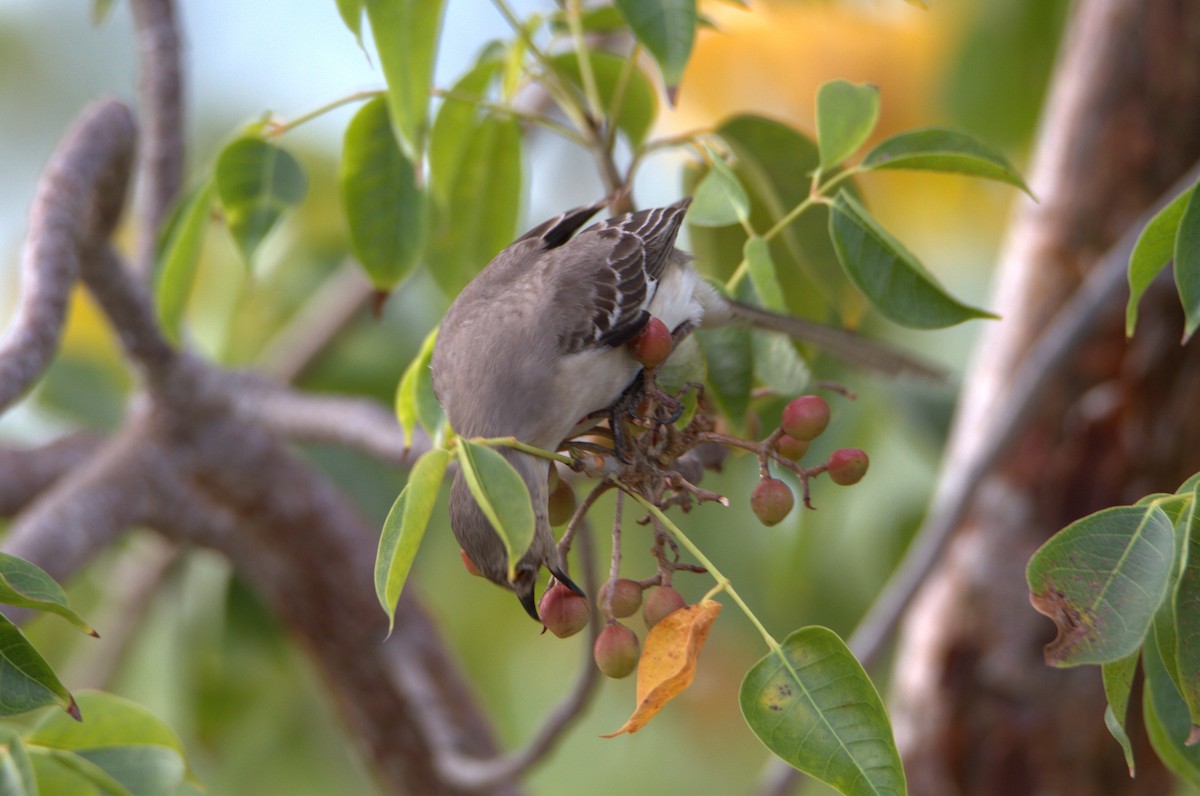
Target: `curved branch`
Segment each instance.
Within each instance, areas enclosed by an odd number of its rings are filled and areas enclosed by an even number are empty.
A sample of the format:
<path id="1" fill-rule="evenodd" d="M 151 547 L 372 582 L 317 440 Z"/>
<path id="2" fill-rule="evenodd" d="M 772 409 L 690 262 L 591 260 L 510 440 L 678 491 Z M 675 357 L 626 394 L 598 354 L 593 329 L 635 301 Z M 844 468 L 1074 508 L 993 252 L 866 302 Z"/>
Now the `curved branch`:
<path id="1" fill-rule="evenodd" d="M 140 367 L 152 384 L 162 384 L 168 373 L 168 367 L 176 358 L 176 353 L 161 331 L 148 290 L 131 276 L 122 259 L 110 246 L 104 246 L 92 252 L 82 260 L 82 277 L 87 287 L 110 320 L 127 354 L 134 364 Z"/>
<path id="2" fill-rule="evenodd" d="M 363 309 L 372 293 L 372 289 L 361 268 L 347 259 L 318 288 L 282 328 L 275 333 L 260 355 L 260 370 L 284 382 L 294 381 L 321 353 L 354 316 Z"/>
<path id="3" fill-rule="evenodd" d="M 0 516 L 10 517 L 22 510 L 42 492 L 67 473 L 83 465 L 97 450 L 102 442 L 100 438 L 88 433 L 74 433 L 37 447 L 24 449 L 0 447 Z"/>
<path id="4" fill-rule="evenodd" d="M 394 466 L 409 464 L 430 447 L 430 440 L 421 432 L 416 433 L 411 448 L 405 446 L 404 434 L 393 413 L 369 399 L 332 395 L 310 395 L 297 391 L 252 372 L 222 374 L 229 379 L 228 390 L 234 409 L 240 417 L 261 426 L 286 439 L 297 441 L 324 442 L 355 448 Z"/>
<path id="5" fill-rule="evenodd" d="M 170 467 L 161 450 L 149 437 L 142 422 L 134 422 L 100 448 L 83 466 L 68 473 L 42 494 L 14 521 L 2 545 L 5 551 L 35 562 L 57 580 L 65 581 L 128 527 L 142 522 L 156 501 L 156 491 L 150 482 Z"/>
<path id="6" fill-rule="evenodd" d="M 71 287 L 78 277 L 82 252 L 105 239 L 114 226 L 122 208 L 135 138 L 134 120 L 127 107 L 113 99 L 90 105 L 57 149 L 40 180 L 30 214 L 30 226 L 21 261 L 22 297 L 12 320 L 0 341 L 0 412 L 15 402 L 41 374 L 57 349 Z"/>
<path id="7" fill-rule="evenodd" d="M 599 671 L 593 661 L 592 650 L 604 624 L 594 600 L 590 605 L 589 637 L 584 645 L 582 668 L 572 688 L 550 712 L 525 747 L 511 753 L 486 757 L 465 754 L 453 740 L 456 728 L 446 721 L 446 710 L 430 697 L 421 695 L 432 694 L 420 676 L 427 670 L 420 667 L 408 667 L 401 681 L 410 695 L 423 708 L 414 714 L 421 720 L 431 738 L 438 740 L 435 764 L 445 778 L 468 790 L 489 792 L 513 782 L 547 756 L 565 736 L 563 731 L 581 718 L 599 683 Z M 590 528 L 585 528 L 581 536 L 581 564 L 585 578 L 585 588 L 589 594 L 598 594 L 595 559 Z"/>
<path id="8" fill-rule="evenodd" d="M 139 51 L 139 118 L 143 131 L 143 144 L 139 153 L 137 168 L 138 211 L 136 215 L 137 235 L 135 266 L 138 274 L 147 278 L 154 267 L 156 246 L 159 234 L 183 183 L 184 157 L 184 82 L 181 59 L 181 37 L 172 0 L 132 0 L 131 7 Z"/>

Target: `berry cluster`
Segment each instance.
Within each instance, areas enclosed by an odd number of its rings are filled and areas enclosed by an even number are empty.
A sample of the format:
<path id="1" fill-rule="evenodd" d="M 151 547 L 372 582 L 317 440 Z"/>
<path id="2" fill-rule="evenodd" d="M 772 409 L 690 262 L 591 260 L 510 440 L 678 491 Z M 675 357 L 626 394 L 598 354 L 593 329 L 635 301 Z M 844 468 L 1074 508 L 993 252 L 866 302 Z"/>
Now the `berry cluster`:
<path id="1" fill-rule="evenodd" d="M 807 468 L 798 464 L 812 442 L 826 430 L 831 416 L 829 404 L 819 395 L 795 397 L 783 410 L 780 426 L 761 441 L 746 440 L 720 431 L 699 384 L 687 384 L 675 396 L 658 389 L 656 375 L 673 351 L 672 333 L 662 321 L 654 317 L 629 345 L 630 354 L 644 367 L 643 376 L 611 411 L 608 426 L 593 429 L 587 438 L 569 441 L 565 447 L 574 460 L 573 469 L 595 478 L 599 483 L 580 505 L 569 482 L 552 466 L 548 477 L 550 524 L 567 526 L 559 545 L 564 557 L 583 517 L 599 495 L 611 488 L 633 493 L 660 508 L 676 505 L 686 512 L 694 502 L 716 501 L 729 505 L 725 497 L 697 486 L 706 468 L 719 468 L 728 448 L 739 448 L 757 453 L 761 477 L 749 500 L 753 512 L 765 526 L 779 524 L 793 509 L 795 500 L 790 486 L 770 474 L 771 463 L 794 472 L 803 487 L 803 501 L 809 508 L 808 479 L 826 472 L 837 485 L 857 484 L 868 468 L 867 455 L 858 449 L 836 449 L 823 464 Z M 679 550 L 670 535 L 650 516 L 640 522 L 653 525 L 657 574 L 643 581 L 620 577 L 620 495 L 613 531 L 612 577 L 600 588 L 597 604 L 605 624 L 594 640 L 594 660 L 602 673 L 613 678 L 626 677 L 636 669 L 640 651 L 639 636 L 623 622 L 640 611 L 648 630 L 688 603 L 671 584 L 675 571 L 704 572 L 704 568 L 680 562 Z M 537 609 L 546 630 L 563 639 L 587 628 L 592 610 L 587 600 L 563 584 L 553 584 L 544 594 Z M 696 412 L 682 420 L 683 397 L 694 390 Z M 464 554 L 464 563 L 470 571 L 474 567 Z"/>

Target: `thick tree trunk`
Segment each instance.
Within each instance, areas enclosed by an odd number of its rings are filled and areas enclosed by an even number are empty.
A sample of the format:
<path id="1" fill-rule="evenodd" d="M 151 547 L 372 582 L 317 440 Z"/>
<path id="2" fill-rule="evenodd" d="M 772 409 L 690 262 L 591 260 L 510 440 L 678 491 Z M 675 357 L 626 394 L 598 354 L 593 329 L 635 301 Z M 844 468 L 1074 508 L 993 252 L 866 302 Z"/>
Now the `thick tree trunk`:
<path id="1" fill-rule="evenodd" d="M 1123 292 L 1106 304 L 1064 366 L 1047 375 L 1036 411 L 984 478 L 943 559 L 921 589 L 904 623 L 895 663 L 893 718 L 914 794 L 1165 794 L 1170 782 L 1136 726 L 1138 777 L 1130 780 L 1119 748 L 1103 726 L 1104 701 L 1098 668 L 1055 670 L 1043 665 L 1042 646 L 1055 635 L 1051 623 L 1030 608 L 1023 570 L 1032 551 L 1059 528 L 1101 507 L 1133 501 L 1151 491 L 1172 491 L 1200 465 L 1200 346 L 1177 347 L 1183 318 L 1167 285 L 1145 299 L 1135 340 L 1124 340 Z M 1039 203 L 1024 202 L 1004 249 L 994 307 L 1004 318 L 990 328 L 970 375 L 947 457 L 947 473 L 977 457 L 991 417 L 1006 403 L 1016 368 L 1106 250 L 1200 157 L 1200 3 L 1177 0 L 1088 0 L 1077 5 L 1052 86 L 1030 176 Z M 1140 725 L 1139 704 L 1130 708 L 1130 725 Z"/>

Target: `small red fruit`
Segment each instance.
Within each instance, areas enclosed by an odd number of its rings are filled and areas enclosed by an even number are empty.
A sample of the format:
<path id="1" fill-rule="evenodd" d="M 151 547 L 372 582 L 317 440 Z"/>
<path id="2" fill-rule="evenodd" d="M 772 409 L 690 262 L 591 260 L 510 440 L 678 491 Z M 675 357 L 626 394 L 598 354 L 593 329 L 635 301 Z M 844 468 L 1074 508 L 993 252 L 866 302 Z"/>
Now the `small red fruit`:
<path id="1" fill-rule="evenodd" d="M 633 630 L 618 623 L 611 623 L 597 637 L 594 647 L 594 659 L 601 672 L 611 678 L 619 679 L 627 676 L 635 670 L 638 660 L 638 639 Z"/>
<path id="2" fill-rule="evenodd" d="M 625 618 L 631 616 L 642 606 L 642 592 L 641 585 L 636 581 L 626 578 L 622 578 L 610 583 L 604 583 L 599 592 L 599 604 L 602 608 L 606 603 L 611 584 L 613 586 L 612 611 L 615 618 Z"/>
<path id="3" fill-rule="evenodd" d="M 774 526 L 785 518 L 790 512 L 794 504 L 794 498 L 791 491 L 785 483 L 777 479 L 767 477 L 761 480 L 753 492 L 751 498 L 751 507 L 758 519 L 766 526 Z"/>
<path id="4" fill-rule="evenodd" d="M 648 627 L 652 627 L 668 615 L 676 610 L 686 607 L 686 602 L 680 593 L 671 587 L 656 586 L 648 590 L 645 595 L 642 609 L 644 621 Z"/>
<path id="5" fill-rule="evenodd" d="M 558 526 L 567 523 L 573 515 L 576 507 L 576 497 L 570 484 L 563 480 L 559 480 L 556 487 L 550 492 L 548 500 L 548 516 L 551 526 Z"/>
<path id="6" fill-rule="evenodd" d="M 588 624 L 589 612 L 587 600 L 574 592 L 562 584 L 557 584 L 543 594 L 538 610 L 544 627 L 559 638 L 565 638 L 576 634 Z"/>
<path id="7" fill-rule="evenodd" d="M 460 548 L 460 557 L 464 566 L 469 574 L 476 576 L 482 576 L 482 573 L 465 551 L 465 549 Z"/>
<path id="8" fill-rule="evenodd" d="M 833 482 L 840 485 L 852 485 L 858 483 L 864 476 L 870 464 L 866 453 L 859 449 L 837 449 L 829 457 L 826 464 L 828 473 Z"/>
<path id="9" fill-rule="evenodd" d="M 803 457 L 809 448 L 809 441 L 797 439 L 787 434 L 783 434 L 776 442 L 776 450 L 783 456 L 793 461 L 797 461 Z"/>
<path id="10" fill-rule="evenodd" d="M 652 368 L 657 366 L 667 359 L 671 352 L 672 346 L 671 332 L 661 320 L 652 316 L 638 335 L 629 344 L 630 350 L 634 358 L 646 368 Z"/>
<path id="11" fill-rule="evenodd" d="M 783 409 L 781 425 L 786 434 L 798 440 L 809 441 L 820 435 L 828 425 L 830 418 L 830 408 L 824 399 L 815 395 L 808 395 L 795 398 Z"/>

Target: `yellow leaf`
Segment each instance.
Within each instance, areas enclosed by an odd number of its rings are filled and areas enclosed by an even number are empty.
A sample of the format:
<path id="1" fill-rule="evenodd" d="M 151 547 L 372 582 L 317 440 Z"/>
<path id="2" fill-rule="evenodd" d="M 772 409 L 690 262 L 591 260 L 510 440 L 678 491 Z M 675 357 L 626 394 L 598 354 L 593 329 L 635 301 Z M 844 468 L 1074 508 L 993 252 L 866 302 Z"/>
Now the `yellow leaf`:
<path id="1" fill-rule="evenodd" d="M 611 738 L 623 733 L 634 733 L 646 725 L 669 701 L 687 688 L 693 680 L 698 657 L 712 625 L 722 606 L 716 601 L 704 600 L 697 604 L 676 610 L 660 621 L 651 629 L 645 641 L 638 666 L 637 693 L 637 707 L 625 725 L 613 733 L 600 737 Z"/>

